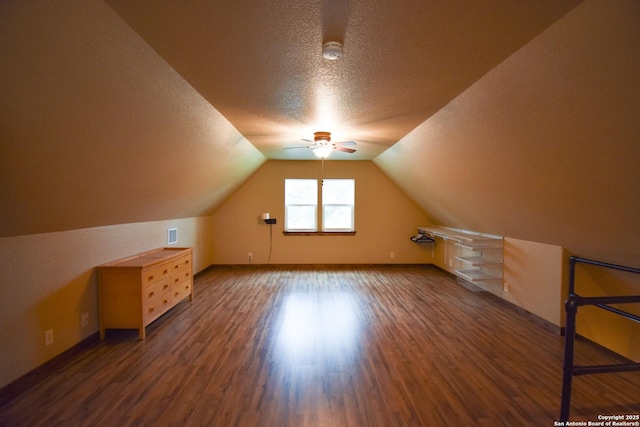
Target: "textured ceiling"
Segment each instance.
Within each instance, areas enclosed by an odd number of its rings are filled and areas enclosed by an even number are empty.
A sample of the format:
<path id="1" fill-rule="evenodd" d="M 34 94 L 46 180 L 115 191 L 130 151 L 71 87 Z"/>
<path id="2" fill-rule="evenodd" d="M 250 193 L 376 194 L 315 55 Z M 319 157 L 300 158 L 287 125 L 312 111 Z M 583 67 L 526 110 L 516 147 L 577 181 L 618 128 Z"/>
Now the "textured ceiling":
<path id="1" fill-rule="evenodd" d="M 331 131 L 333 141 L 348 139 L 358 141 L 356 154 L 333 152 L 331 159 L 367 160 L 374 158 L 434 114 L 477 80 L 577 5 L 577 0 L 485 1 L 366 0 L 286 1 L 243 0 L 239 1 L 109 0 L 108 4 L 173 68 L 269 159 L 312 159 L 310 149 L 283 149 L 300 145 L 300 139 L 311 138 L 315 131 Z M 321 53 L 323 41 L 338 40 L 344 44 L 344 56 L 336 61 L 325 60 Z"/>

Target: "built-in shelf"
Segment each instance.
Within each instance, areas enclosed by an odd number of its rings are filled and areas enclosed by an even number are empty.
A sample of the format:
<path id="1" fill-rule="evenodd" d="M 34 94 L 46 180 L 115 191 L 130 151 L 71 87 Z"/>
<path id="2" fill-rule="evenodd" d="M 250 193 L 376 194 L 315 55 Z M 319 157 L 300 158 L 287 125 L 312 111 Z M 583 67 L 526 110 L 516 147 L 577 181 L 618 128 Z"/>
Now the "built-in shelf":
<path id="1" fill-rule="evenodd" d="M 455 258 L 460 261 L 474 267 L 479 266 L 493 265 L 497 264 L 501 264 L 501 261 L 493 260 L 479 256 L 467 256 L 469 257 L 456 256 Z"/>
<path id="2" fill-rule="evenodd" d="M 479 268 L 469 269 L 456 270 L 456 275 L 470 282 L 499 280 L 500 278 L 494 276 Z"/>
<path id="3" fill-rule="evenodd" d="M 502 284 L 503 238 L 499 236 L 445 227 L 418 227 L 420 233 L 454 242 L 457 252 L 455 258 L 458 267 L 453 271 L 459 279 L 472 283 L 480 282 L 484 284 L 497 283 Z"/>

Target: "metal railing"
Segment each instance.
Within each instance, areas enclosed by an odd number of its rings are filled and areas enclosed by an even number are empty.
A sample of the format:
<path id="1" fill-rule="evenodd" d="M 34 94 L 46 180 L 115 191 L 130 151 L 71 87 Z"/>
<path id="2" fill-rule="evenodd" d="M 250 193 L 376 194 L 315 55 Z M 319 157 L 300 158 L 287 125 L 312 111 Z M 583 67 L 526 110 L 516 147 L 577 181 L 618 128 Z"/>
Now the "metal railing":
<path id="1" fill-rule="evenodd" d="M 591 305 L 606 310 L 634 321 L 640 322 L 640 316 L 611 306 L 611 304 L 619 304 L 640 303 L 640 295 L 626 296 L 615 296 L 583 297 L 575 293 L 575 267 L 577 263 L 582 263 L 605 268 L 628 272 L 640 275 L 640 269 L 612 264 L 572 256 L 569 261 L 570 266 L 569 275 L 569 296 L 565 303 L 566 315 L 565 342 L 560 421 L 569 422 L 571 398 L 572 376 L 602 373 L 626 372 L 631 371 L 640 371 L 640 363 L 628 363 L 608 365 L 574 366 L 574 345 L 576 330 L 576 315 L 579 307 Z"/>

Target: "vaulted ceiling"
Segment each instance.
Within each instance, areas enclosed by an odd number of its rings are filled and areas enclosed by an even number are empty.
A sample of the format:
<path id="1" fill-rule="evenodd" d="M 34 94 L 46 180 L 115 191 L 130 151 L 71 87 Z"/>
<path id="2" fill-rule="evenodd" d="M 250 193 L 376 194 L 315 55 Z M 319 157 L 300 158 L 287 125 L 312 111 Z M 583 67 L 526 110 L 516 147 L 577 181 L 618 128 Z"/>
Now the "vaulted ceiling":
<path id="1" fill-rule="evenodd" d="M 368 0 L 281 1 L 73 0 L 0 1 L 0 129 L 1 237 L 119 224 L 209 215 L 267 159 L 314 159 L 310 149 L 284 149 L 301 145 L 317 131 L 331 131 L 333 140 L 356 140 L 356 154 L 333 152 L 330 160 L 371 160 L 384 152 L 574 8 L 579 0 L 482 1 Z M 325 60 L 321 53 L 323 42 L 335 40 L 344 44 L 344 55 L 337 61 Z"/>
<path id="2" fill-rule="evenodd" d="M 485 74 L 573 8 L 579 0 L 477 1 L 407 0 L 388 1 L 384 0 L 267 1 L 260 0 L 209 1 L 108 0 L 108 4 L 174 69 L 269 159 L 313 159 L 310 149 L 283 149 L 306 145 L 300 139 L 311 139 L 314 131 L 332 131 L 332 140 L 354 140 L 359 144 L 356 154 L 334 153 L 332 159 L 366 160 L 373 159 L 439 110 Z M 344 55 L 335 62 L 322 57 L 322 45 L 328 41 L 338 41 L 344 45 Z"/>

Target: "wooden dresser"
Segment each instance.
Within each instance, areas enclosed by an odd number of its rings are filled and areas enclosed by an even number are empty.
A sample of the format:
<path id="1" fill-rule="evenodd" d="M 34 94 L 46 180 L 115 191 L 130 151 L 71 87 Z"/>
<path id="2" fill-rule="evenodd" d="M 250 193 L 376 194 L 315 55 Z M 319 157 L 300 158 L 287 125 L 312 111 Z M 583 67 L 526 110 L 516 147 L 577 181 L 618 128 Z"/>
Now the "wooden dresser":
<path id="1" fill-rule="evenodd" d="M 145 327 L 187 297 L 193 301 L 193 256 L 191 248 L 175 248 L 171 247 L 152 250 L 98 266 L 98 281 L 100 338 L 104 339 L 106 329 L 139 329 L 139 339 L 145 339 Z"/>

